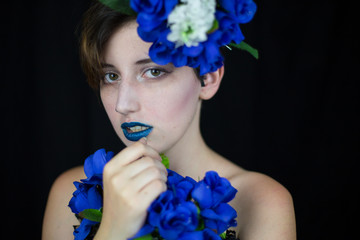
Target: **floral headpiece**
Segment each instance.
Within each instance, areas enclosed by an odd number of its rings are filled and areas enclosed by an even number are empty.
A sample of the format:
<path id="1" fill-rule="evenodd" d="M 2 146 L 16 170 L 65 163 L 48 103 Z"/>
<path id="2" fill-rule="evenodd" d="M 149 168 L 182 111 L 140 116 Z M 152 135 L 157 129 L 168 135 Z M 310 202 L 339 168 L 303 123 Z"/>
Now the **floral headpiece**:
<path id="1" fill-rule="evenodd" d="M 176 67 L 188 66 L 194 68 L 198 68 L 201 75 L 215 71 L 223 65 L 223 58 L 220 52 L 220 47 L 225 46 L 229 48 L 234 47 L 247 51 L 258 59 L 258 51 L 244 42 L 244 36 L 241 31 L 239 25 L 251 21 L 256 11 L 257 7 L 253 0 L 99 0 L 105 5 L 115 10 L 128 15 L 137 15 L 138 29 L 138 34 L 142 40 L 153 43 L 149 50 L 149 56 L 156 63 L 160 65 L 165 65 L 171 62 Z"/>

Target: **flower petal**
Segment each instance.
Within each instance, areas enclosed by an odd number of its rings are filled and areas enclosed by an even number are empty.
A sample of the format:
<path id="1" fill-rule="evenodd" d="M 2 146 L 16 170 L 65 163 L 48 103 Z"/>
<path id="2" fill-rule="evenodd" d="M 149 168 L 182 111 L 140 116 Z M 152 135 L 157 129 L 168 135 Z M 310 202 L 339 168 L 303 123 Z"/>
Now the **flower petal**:
<path id="1" fill-rule="evenodd" d="M 194 199 L 199 205 L 201 209 L 207 208 L 211 207 L 212 203 L 212 195 L 210 187 L 203 181 L 200 181 L 195 187 L 191 194 Z"/>
<path id="2" fill-rule="evenodd" d="M 202 53 L 202 52 L 204 48 L 202 44 L 199 44 L 199 45 L 195 47 L 196 46 L 188 47 L 184 47 L 182 52 L 187 56 L 194 57 L 195 57 Z"/>
<path id="3" fill-rule="evenodd" d="M 204 238 L 203 232 L 201 231 L 194 231 L 192 232 L 186 232 L 182 234 L 178 237 L 178 240 L 190 240 L 188 239 L 195 240 L 206 240 L 209 238 Z"/>
<path id="4" fill-rule="evenodd" d="M 90 188 L 88 192 L 88 196 L 87 200 L 91 209 L 100 209 L 102 206 L 102 197 L 98 191 L 96 187 L 97 186 L 94 186 Z"/>
<path id="5" fill-rule="evenodd" d="M 89 178 L 94 175 L 93 166 L 93 154 L 91 155 L 85 159 L 84 165 L 84 169 L 85 175 Z"/>
<path id="6" fill-rule="evenodd" d="M 204 239 L 209 240 L 221 240 L 221 237 L 218 235 L 212 230 L 208 228 L 205 228 L 203 231 Z"/>
<path id="7" fill-rule="evenodd" d="M 215 220 L 219 220 L 225 222 L 229 222 L 233 219 L 236 218 L 237 214 L 235 210 L 228 204 L 222 203 L 214 209 L 205 209 L 201 211 L 201 216 L 204 216 L 202 217 Z"/>
<path id="8" fill-rule="evenodd" d="M 91 221 L 87 219 L 83 219 L 81 222 L 80 226 L 75 229 L 73 233 L 75 240 L 82 240 L 86 238 L 90 232 L 91 231 L 91 227 L 97 223 L 92 221 Z"/>
<path id="9" fill-rule="evenodd" d="M 93 168 L 94 174 L 102 174 L 103 172 L 104 167 L 106 163 L 106 153 L 105 149 L 99 149 L 94 153 L 93 160 Z"/>

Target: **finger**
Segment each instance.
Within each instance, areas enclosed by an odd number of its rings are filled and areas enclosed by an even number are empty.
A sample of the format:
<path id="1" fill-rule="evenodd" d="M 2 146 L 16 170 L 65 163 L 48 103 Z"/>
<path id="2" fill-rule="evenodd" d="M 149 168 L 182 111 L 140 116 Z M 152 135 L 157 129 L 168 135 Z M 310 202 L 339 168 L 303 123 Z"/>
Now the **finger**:
<path id="1" fill-rule="evenodd" d="M 105 166 L 104 171 L 104 175 L 109 174 L 113 174 L 118 171 L 118 169 L 135 161 L 145 156 L 155 159 L 161 162 L 161 158 L 159 154 L 152 148 L 150 146 L 146 145 L 141 142 L 137 142 L 132 145 L 126 148 L 112 158 L 112 160 L 108 162 Z"/>
<path id="2" fill-rule="evenodd" d="M 167 187 L 165 182 L 161 180 L 157 179 L 155 179 L 147 184 L 141 189 L 139 193 L 139 198 L 140 196 L 142 200 L 145 205 L 146 206 L 150 206 L 150 205 L 159 195 L 167 190 Z"/>
<path id="3" fill-rule="evenodd" d="M 155 180 L 160 180 L 164 182 L 165 183 L 167 179 L 166 173 L 155 166 L 153 166 L 145 169 L 131 179 L 134 189 L 135 190 L 140 192 L 146 185 Z"/>
<path id="4" fill-rule="evenodd" d="M 167 176 L 167 171 L 164 165 L 159 161 L 149 157 L 143 157 L 133 162 L 132 163 L 127 165 L 125 170 L 125 168 L 124 167 L 124 171 L 129 178 L 132 178 L 139 174 L 146 169 L 154 167 L 158 169 L 166 176 Z"/>
<path id="5" fill-rule="evenodd" d="M 107 187 L 117 192 L 119 197 L 125 201 L 125 199 L 133 199 L 134 202 L 141 201 L 142 206 L 149 207 L 142 201 L 144 196 L 143 191 L 147 192 L 151 191 L 155 191 L 155 193 L 148 196 L 148 197 L 153 198 L 157 197 L 165 188 L 166 190 L 166 185 L 167 177 L 165 173 L 156 166 L 151 166 L 138 173 L 137 175 L 130 179 L 128 178 L 124 178 L 124 175 L 119 174 L 113 175 L 110 182 L 106 182 L 106 187 L 104 183 L 104 192 L 107 193 Z M 159 189 L 155 189 L 153 185 L 161 185 Z M 149 186 L 154 189 L 149 191 Z M 157 181 L 159 183 L 153 183 Z"/>
<path id="6" fill-rule="evenodd" d="M 161 158 L 158 152 L 148 145 L 145 138 L 142 138 L 141 140 L 126 148 L 122 151 L 123 155 L 124 158 L 128 159 L 127 164 L 140 158 L 143 156 L 148 156 L 150 157 L 158 160 L 161 161 Z"/>
<path id="7" fill-rule="evenodd" d="M 115 173 L 110 176 L 110 177 L 114 177 L 123 183 L 126 183 L 133 180 L 131 179 L 134 178 L 139 174 L 140 174 L 149 168 L 157 168 L 166 178 L 167 176 L 167 171 L 163 164 L 158 161 L 153 159 L 149 157 L 143 157 L 123 167 Z"/>

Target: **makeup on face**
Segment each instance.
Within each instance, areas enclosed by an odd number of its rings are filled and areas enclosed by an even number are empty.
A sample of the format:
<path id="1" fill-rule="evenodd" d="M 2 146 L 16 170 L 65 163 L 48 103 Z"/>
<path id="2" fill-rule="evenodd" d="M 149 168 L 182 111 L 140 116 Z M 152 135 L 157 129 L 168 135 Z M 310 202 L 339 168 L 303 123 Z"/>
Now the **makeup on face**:
<path id="1" fill-rule="evenodd" d="M 149 135 L 153 128 L 152 126 L 139 122 L 126 122 L 120 125 L 123 131 L 125 137 L 130 141 L 137 141 L 144 137 L 146 137 Z"/>
<path id="2" fill-rule="evenodd" d="M 158 152 L 166 152 L 179 143 L 184 143 L 179 139 L 193 135 L 185 133 L 197 125 L 197 111 L 199 111 L 199 94 L 201 90 L 199 82 L 193 70 L 188 67 L 177 68 L 173 64 L 159 65 L 151 61 L 148 55 L 149 43 L 141 41 L 137 34 L 137 25 L 122 28 L 114 33 L 108 42 L 102 61 L 104 73 L 109 73 L 107 81 L 103 81 L 100 90 L 101 98 L 106 111 L 117 134 L 124 144 L 128 146 L 144 137 L 148 138 L 148 144 Z"/>

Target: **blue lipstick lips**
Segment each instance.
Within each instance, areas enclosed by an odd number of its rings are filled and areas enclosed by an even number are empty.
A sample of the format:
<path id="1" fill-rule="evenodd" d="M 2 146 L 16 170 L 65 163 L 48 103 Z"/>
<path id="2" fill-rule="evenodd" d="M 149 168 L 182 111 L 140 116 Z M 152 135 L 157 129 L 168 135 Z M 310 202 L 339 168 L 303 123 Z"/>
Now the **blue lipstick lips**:
<path id="1" fill-rule="evenodd" d="M 126 138 L 130 141 L 137 141 L 141 139 L 143 137 L 147 137 L 150 133 L 152 131 L 153 127 L 139 122 L 126 122 L 121 125 L 121 127 Z"/>

